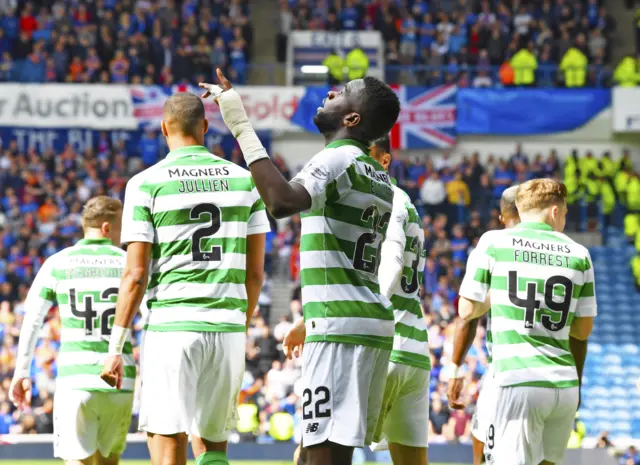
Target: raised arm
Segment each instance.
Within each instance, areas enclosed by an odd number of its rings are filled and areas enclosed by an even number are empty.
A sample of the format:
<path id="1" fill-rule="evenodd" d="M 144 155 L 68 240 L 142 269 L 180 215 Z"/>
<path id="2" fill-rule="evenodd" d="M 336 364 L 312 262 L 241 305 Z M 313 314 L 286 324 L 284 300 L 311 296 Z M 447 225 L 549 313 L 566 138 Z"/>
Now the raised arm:
<path id="1" fill-rule="evenodd" d="M 406 243 L 405 227 L 408 219 L 406 209 L 403 203 L 403 197 L 396 193 L 394 199 L 392 214 L 387 228 L 386 237 L 381 247 L 381 259 L 378 271 L 378 278 L 381 293 L 390 299 L 403 273 L 404 261 L 404 251 Z"/>
<path id="2" fill-rule="evenodd" d="M 311 198 L 305 187 L 297 183 L 287 181 L 270 159 L 250 123 L 240 97 L 220 70 L 218 68 L 217 73 L 221 87 L 212 84 L 200 83 L 200 87 L 207 89 L 201 97 L 205 98 L 214 95 L 214 99 L 219 105 L 225 123 L 239 143 L 240 147 L 258 190 L 267 208 L 275 218 L 283 218 L 308 209 L 311 205 Z"/>

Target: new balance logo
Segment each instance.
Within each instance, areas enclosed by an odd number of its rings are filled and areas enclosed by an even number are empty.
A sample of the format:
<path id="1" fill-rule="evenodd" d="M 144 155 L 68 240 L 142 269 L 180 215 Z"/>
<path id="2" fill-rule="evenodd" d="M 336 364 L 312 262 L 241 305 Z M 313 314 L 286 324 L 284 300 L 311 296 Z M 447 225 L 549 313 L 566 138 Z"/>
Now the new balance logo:
<path id="1" fill-rule="evenodd" d="M 310 423 L 307 425 L 305 433 L 314 433 L 318 431 L 319 423 L 315 422 L 316 423 Z"/>

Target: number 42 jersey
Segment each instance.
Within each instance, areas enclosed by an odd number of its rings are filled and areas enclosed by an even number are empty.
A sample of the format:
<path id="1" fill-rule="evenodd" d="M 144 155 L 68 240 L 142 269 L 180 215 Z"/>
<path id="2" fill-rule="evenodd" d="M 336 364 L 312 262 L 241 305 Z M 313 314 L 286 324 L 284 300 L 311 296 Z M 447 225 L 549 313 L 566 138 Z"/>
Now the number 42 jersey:
<path id="1" fill-rule="evenodd" d="M 247 297 L 245 288 L 247 240 L 248 235 L 268 232 L 270 228 L 264 205 L 248 171 L 211 153 L 203 146 L 188 146 L 170 152 L 164 160 L 133 177 L 127 184 L 123 214 L 122 243 L 143 242 L 152 244 L 151 261 L 147 294 L 147 306 L 150 310 L 147 331 L 245 332 Z"/>
<path id="2" fill-rule="evenodd" d="M 34 280 L 25 302 L 26 312 L 21 332 L 15 376 L 29 377 L 31 362 L 40 330 L 48 312 L 54 303 L 58 303 L 61 322 L 61 343 L 57 363 L 56 389 L 68 389 L 98 391 L 116 391 L 99 378 L 106 358 L 120 280 L 126 257 L 123 250 L 114 246 L 108 239 L 83 239 L 76 244 L 57 253 L 46 260 Z M 124 372 L 122 391 L 133 391 L 136 374 L 131 342 L 126 342 L 123 350 Z"/>
<path id="3" fill-rule="evenodd" d="M 562 233 L 554 232 L 551 227 L 543 223 L 522 223 L 511 229 L 486 232 L 468 259 L 467 270 L 459 294 L 473 301 L 484 302 L 486 297 L 490 296 L 492 359 L 497 386 L 528 386 L 558 388 L 578 386 L 578 379 L 574 361 L 569 348 L 569 332 L 574 317 L 596 317 L 597 309 L 594 288 L 594 272 L 588 250 Z"/>

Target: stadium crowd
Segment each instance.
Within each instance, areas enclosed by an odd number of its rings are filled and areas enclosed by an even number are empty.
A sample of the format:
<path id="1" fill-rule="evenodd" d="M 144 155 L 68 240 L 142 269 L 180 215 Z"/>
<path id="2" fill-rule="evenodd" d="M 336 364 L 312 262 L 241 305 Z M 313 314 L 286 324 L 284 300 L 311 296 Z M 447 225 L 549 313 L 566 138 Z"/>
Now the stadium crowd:
<path id="1" fill-rule="evenodd" d="M 493 156 L 481 164 L 477 153 L 461 159 L 446 154 L 433 160 L 395 159 L 389 172 L 411 196 L 422 213 L 427 257 L 422 296 L 432 355 L 431 396 L 431 442 L 469 440 L 470 421 L 479 381 L 487 366 L 484 331 L 480 329 L 470 354 L 466 398 L 472 402 L 465 413 L 447 408 L 445 376 L 441 371 L 452 351 L 453 323 L 457 313 L 457 292 L 468 254 L 484 231 L 499 228 L 497 202 L 506 187 L 536 177 L 551 176 L 565 179 L 574 201 L 584 204 L 585 218 L 573 225 L 593 228 L 601 218 L 600 210 L 591 206 L 601 203 L 604 217 L 614 215 L 614 209 L 607 210 L 611 195 L 630 210 L 640 211 L 640 179 L 632 169 L 627 152 L 615 163 L 609 153 L 597 159 L 592 153 L 572 154 L 563 165 L 554 150 L 549 154 L 526 154 L 519 145 L 506 157 Z M 46 258 L 81 238 L 80 213 L 83 203 L 92 196 L 105 194 L 122 199 L 127 180 L 144 166 L 140 158 L 127 156 L 106 142 L 96 152 L 76 153 L 68 146 L 62 153 L 29 151 L 20 153 L 16 144 L 10 144 L 0 151 L 0 338 L 0 433 L 51 433 L 53 397 L 60 335 L 60 322 L 55 308 L 48 314 L 32 366 L 34 397 L 32 411 L 19 414 L 8 400 L 7 393 L 15 361 L 17 340 L 25 311 L 24 302 L 30 283 Z M 300 290 L 298 280 L 300 219 L 294 217 L 277 229 L 273 220 L 273 232 L 268 236 L 267 279 L 249 333 L 247 348 L 247 367 L 242 391 L 237 440 L 291 440 L 300 417 L 297 383 L 300 373 L 300 361 L 284 361 L 281 343 L 292 322 L 301 317 Z M 292 291 L 290 309 L 272 308 L 272 278 L 288 273 Z M 288 168 L 282 158 L 276 155 L 275 161 L 286 177 L 296 171 Z M 142 325 L 139 317 L 135 323 L 135 340 L 140 341 Z M 233 149 L 225 157 L 238 162 L 238 149 Z M 213 150 L 222 155 L 222 147 Z"/>
<path id="2" fill-rule="evenodd" d="M 21 1 L 10 0 L 0 2 L 0 81 L 100 83 L 136 83 L 168 85 L 175 83 L 210 81 L 215 68 L 220 66 L 235 83 L 245 82 L 252 41 L 252 27 L 248 20 L 248 4 L 246 0 L 196 0 L 126 1 L 104 0 L 79 2 L 51 1 Z"/>
<path id="3" fill-rule="evenodd" d="M 425 86 L 453 82 L 461 86 L 490 87 L 496 84 L 508 85 L 550 87 L 561 85 L 568 87 L 582 87 L 588 85 L 609 86 L 614 78 L 619 82 L 628 80 L 629 62 L 614 74 L 609 65 L 612 34 L 616 26 L 603 3 L 596 0 L 571 0 L 534 2 L 506 1 L 411 0 L 404 2 L 388 0 L 347 0 L 339 2 L 308 0 L 282 0 L 279 31 L 284 37 L 292 30 L 326 30 L 330 31 L 377 30 L 381 32 L 386 49 L 387 80 L 395 82 L 399 74 L 391 68 L 395 65 L 420 65 L 422 70 L 416 73 L 417 81 Z M 632 81 L 636 83 L 636 67 L 634 59 Z"/>

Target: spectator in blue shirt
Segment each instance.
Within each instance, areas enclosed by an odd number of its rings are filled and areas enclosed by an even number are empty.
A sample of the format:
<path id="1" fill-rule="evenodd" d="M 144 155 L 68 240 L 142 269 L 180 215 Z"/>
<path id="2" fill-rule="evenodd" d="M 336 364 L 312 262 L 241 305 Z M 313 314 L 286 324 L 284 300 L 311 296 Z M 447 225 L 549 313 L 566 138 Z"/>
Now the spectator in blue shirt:
<path id="1" fill-rule="evenodd" d="M 434 25 L 430 14 L 424 14 L 423 22 L 420 28 L 420 49 L 430 49 L 435 39 L 436 29 Z"/>
<path id="2" fill-rule="evenodd" d="M 494 185 L 493 190 L 493 195 L 494 199 L 500 199 L 503 193 L 507 188 L 513 184 L 514 178 L 514 174 L 508 167 L 506 162 L 502 158 L 499 163 L 494 172 L 493 181 Z"/>
<path id="3" fill-rule="evenodd" d="M 458 54 L 462 48 L 467 45 L 467 39 L 466 35 L 461 30 L 459 25 L 456 25 L 453 30 L 449 37 L 449 51 L 454 54 Z"/>
<path id="4" fill-rule="evenodd" d="M 452 258 L 461 262 L 466 262 L 467 256 L 467 250 L 469 246 L 469 240 L 465 237 L 464 230 L 461 224 L 456 224 L 453 228 L 453 237 L 451 240 Z"/>
<path id="5" fill-rule="evenodd" d="M 406 16 L 402 24 L 400 42 L 400 54 L 404 61 L 410 63 L 412 62 L 416 55 L 417 43 L 417 25 L 412 16 Z"/>
<path id="6" fill-rule="evenodd" d="M 29 55 L 22 67 L 21 78 L 21 82 L 32 83 L 41 83 L 45 81 L 45 62 L 41 58 L 39 54 L 34 52 Z"/>
<path id="7" fill-rule="evenodd" d="M 628 449 L 620 458 L 620 465 L 640 465 L 640 455 L 633 444 Z"/>
<path id="8" fill-rule="evenodd" d="M 11 413 L 11 407 L 9 402 L 5 401 L 0 404 L 0 435 L 9 434 L 10 428 L 12 425 L 17 424 Z"/>
<path id="9" fill-rule="evenodd" d="M 15 15 L 15 11 L 6 15 L 2 18 L 1 25 L 1 29 L 3 29 L 5 34 L 9 39 L 14 40 L 18 37 L 19 27 L 18 19 Z"/>
<path id="10" fill-rule="evenodd" d="M 146 168 L 147 167 L 151 166 L 158 162 L 159 152 L 159 142 L 158 138 L 153 130 L 148 130 L 145 134 L 140 140 L 139 145 L 139 150 L 143 164 Z"/>
<path id="11" fill-rule="evenodd" d="M 358 11 L 355 6 L 353 0 L 347 0 L 345 6 L 340 13 L 340 19 L 342 26 L 342 30 L 357 30 L 359 25 L 359 16 Z"/>

